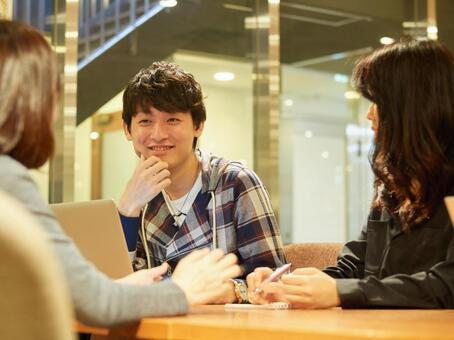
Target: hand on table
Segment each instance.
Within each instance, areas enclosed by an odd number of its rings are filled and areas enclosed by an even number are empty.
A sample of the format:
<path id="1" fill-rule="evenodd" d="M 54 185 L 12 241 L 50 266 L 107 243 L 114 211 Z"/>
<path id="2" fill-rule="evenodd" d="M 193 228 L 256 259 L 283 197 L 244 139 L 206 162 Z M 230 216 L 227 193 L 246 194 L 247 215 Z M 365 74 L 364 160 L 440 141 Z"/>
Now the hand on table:
<path id="1" fill-rule="evenodd" d="M 169 267 L 167 263 L 164 263 L 159 266 L 149 269 L 145 269 L 137 271 L 122 278 L 115 281 L 122 283 L 129 284 L 149 284 L 160 281 L 167 271 L 168 267 Z"/>
<path id="2" fill-rule="evenodd" d="M 210 303 L 215 304 L 222 304 L 233 303 L 237 302 L 237 298 L 235 292 L 235 287 L 232 281 L 228 280 L 222 284 L 220 295 Z"/>
<path id="3" fill-rule="evenodd" d="M 172 280 L 185 292 L 189 305 L 193 306 L 197 305 L 215 303 L 220 300 L 223 294 L 225 294 L 227 288 L 226 284 L 232 278 L 239 276 L 242 273 L 240 268 L 236 263 L 238 258 L 233 254 L 224 255 L 223 251 L 219 249 L 210 252 L 208 248 L 200 250 L 194 251 L 179 262 L 172 276 Z"/>

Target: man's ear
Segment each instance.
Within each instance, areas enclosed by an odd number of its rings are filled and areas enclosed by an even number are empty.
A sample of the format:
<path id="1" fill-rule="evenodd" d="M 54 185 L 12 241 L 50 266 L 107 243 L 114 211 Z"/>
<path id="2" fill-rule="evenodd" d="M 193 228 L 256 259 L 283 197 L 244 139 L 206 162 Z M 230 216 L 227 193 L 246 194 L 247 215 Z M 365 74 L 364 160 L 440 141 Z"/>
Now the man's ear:
<path id="1" fill-rule="evenodd" d="M 124 121 L 123 123 L 123 129 L 126 137 L 128 141 L 131 141 L 132 139 L 131 132 L 130 134 L 130 129 L 129 129 L 127 124 Z"/>
<path id="2" fill-rule="evenodd" d="M 200 137 L 202 133 L 204 128 L 204 123 L 206 122 L 200 122 L 199 127 L 194 126 L 194 136 L 196 137 Z"/>

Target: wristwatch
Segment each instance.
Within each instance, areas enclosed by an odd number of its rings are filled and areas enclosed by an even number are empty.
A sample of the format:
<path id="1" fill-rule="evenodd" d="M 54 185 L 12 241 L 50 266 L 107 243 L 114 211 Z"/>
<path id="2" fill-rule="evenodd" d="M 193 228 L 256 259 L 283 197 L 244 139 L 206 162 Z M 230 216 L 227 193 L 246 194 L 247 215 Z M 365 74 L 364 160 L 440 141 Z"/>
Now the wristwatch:
<path id="1" fill-rule="evenodd" d="M 231 279 L 234 285 L 234 289 L 237 300 L 237 302 L 241 304 L 249 302 L 248 297 L 248 292 L 247 287 L 243 280 L 235 279 Z"/>

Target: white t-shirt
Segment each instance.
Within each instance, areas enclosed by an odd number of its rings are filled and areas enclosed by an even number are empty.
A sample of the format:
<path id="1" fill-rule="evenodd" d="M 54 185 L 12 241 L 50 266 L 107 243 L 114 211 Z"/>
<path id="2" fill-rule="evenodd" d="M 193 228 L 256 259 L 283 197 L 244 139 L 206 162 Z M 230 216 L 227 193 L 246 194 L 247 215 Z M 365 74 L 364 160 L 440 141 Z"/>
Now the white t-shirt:
<path id="1" fill-rule="evenodd" d="M 163 190 L 163 195 L 168 208 L 170 212 L 174 218 L 177 226 L 181 227 L 195 199 L 202 188 L 201 172 L 199 173 L 196 180 L 190 191 L 178 199 L 174 200 L 171 200 L 167 193 Z"/>

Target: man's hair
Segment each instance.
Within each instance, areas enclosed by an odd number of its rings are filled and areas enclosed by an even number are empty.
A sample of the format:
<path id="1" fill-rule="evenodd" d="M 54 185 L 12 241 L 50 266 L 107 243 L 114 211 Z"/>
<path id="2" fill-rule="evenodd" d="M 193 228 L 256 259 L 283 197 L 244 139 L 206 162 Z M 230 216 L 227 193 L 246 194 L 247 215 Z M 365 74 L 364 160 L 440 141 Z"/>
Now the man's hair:
<path id="1" fill-rule="evenodd" d="M 56 59 L 48 43 L 39 31 L 23 23 L 6 20 L 0 20 L 0 154 L 9 155 L 28 168 L 37 168 L 44 164 L 52 154 L 54 149 L 54 139 L 52 127 L 53 116 L 57 103 L 59 87 L 58 69 Z"/>
<path id="2" fill-rule="evenodd" d="M 387 207 L 400 218 L 404 230 L 408 230 L 431 216 L 444 197 L 454 184 L 454 58 L 451 52 L 443 45 L 435 41 L 419 41 L 408 39 L 381 48 L 357 61 L 353 76 L 353 82 L 356 88 L 364 96 L 376 104 L 378 116 L 378 128 L 375 139 L 375 145 L 371 158 L 372 168 L 376 176 L 376 206 Z"/>
<path id="3" fill-rule="evenodd" d="M 142 69 L 130 80 L 125 89 L 123 96 L 123 110 L 122 117 L 130 132 L 132 118 L 140 111 L 144 112 L 148 112 L 150 106 L 162 111 L 169 113 L 182 112 L 190 112 L 194 124 L 197 129 L 206 119 L 206 114 L 201 87 L 199 83 L 195 80 L 192 74 L 186 72 L 176 64 L 168 62 L 161 61 L 155 62 L 150 66 Z M 197 138 L 194 138 L 193 147 L 196 145 Z"/>

